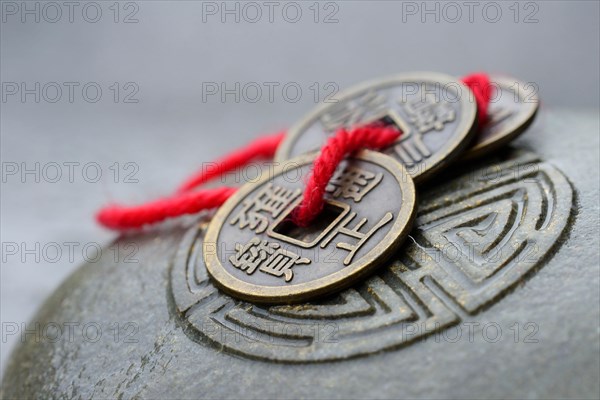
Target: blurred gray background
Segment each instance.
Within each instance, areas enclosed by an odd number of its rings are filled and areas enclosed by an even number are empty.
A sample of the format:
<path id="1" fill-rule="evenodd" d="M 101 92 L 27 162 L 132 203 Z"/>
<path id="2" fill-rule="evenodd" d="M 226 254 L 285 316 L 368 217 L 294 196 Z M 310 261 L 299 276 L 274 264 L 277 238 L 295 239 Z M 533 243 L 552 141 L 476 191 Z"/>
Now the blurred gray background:
<path id="1" fill-rule="evenodd" d="M 115 236 L 94 223 L 93 212 L 111 200 L 132 204 L 169 193 L 187 175 L 210 160 L 260 134 L 286 128 L 327 96 L 363 80 L 404 71 L 425 70 L 444 72 L 459 76 L 475 71 L 502 72 L 536 84 L 545 109 L 565 108 L 598 112 L 600 93 L 599 85 L 600 11 L 598 1 L 470 2 L 336 1 L 276 2 L 195 2 L 189 1 L 75 2 L 69 7 L 60 2 L 3 2 L 0 45 L 2 97 L 0 117 L 2 170 L 1 207 L 2 264 L 1 269 L 2 368 L 21 335 L 9 333 L 16 326 L 24 330 L 42 301 L 85 259 L 94 260 L 98 246 L 108 244 Z M 123 259 L 133 250 L 104 248 Z"/>

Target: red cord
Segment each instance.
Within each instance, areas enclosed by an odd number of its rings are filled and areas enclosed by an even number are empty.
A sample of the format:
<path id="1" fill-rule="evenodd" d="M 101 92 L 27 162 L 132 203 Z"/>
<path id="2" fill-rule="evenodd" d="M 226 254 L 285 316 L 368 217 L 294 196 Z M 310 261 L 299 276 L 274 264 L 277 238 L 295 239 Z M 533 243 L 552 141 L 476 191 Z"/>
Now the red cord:
<path id="1" fill-rule="evenodd" d="M 192 214 L 203 210 L 215 208 L 220 206 L 238 189 L 229 187 L 221 187 L 213 189 L 206 189 L 201 191 L 181 193 L 173 197 L 161 199 L 138 206 L 124 207 L 117 205 L 110 205 L 100 210 L 96 217 L 99 223 L 108 228 L 118 230 L 123 230 L 133 228 L 138 228 L 144 225 L 161 221 L 165 219 L 180 216 L 186 214 Z"/>
<path id="2" fill-rule="evenodd" d="M 114 204 L 102 208 L 96 215 L 96 220 L 102 225 L 110 229 L 121 230 L 140 227 L 144 225 L 161 221 L 165 219 L 193 213 L 221 206 L 237 189 L 229 187 L 224 187 L 191 192 L 190 190 L 223 174 L 245 165 L 256 159 L 272 159 L 277 148 L 285 136 L 285 131 L 276 134 L 259 138 L 244 147 L 237 150 L 217 161 L 214 169 L 203 169 L 192 176 L 182 184 L 173 196 L 137 206 L 126 207 Z"/>
<path id="3" fill-rule="evenodd" d="M 238 188 L 227 187 L 190 191 L 194 188 L 232 170 L 243 166 L 256 159 L 268 159 L 273 157 L 277 148 L 283 139 L 285 132 L 259 138 L 248 145 L 224 157 L 215 163 L 216 167 L 212 169 L 199 171 L 183 183 L 173 196 L 138 206 L 129 207 L 110 205 L 100 210 L 96 216 L 97 221 L 107 228 L 119 230 L 139 227 L 166 219 L 217 207 L 223 204 Z M 394 128 L 375 124 L 367 126 L 354 128 L 350 132 L 341 129 L 329 139 L 314 162 L 313 170 L 307 182 L 302 201 L 294 214 L 295 222 L 301 226 L 307 226 L 322 209 L 324 202 L 323 197 L 327 184 L 341 161 L 349 154 L 363 148 L 371 148 L 380 149 L 388 146 L 396 140 L 401 133 Z M 480 128 L 487 121 L 489 104 L 492 93 L 489 77 L 484 72 L 465 76 L 462 80 L 473 92 L 478 107 L 478 121 Z"/>
<path id="4" fill-rule="evenodd" d="M 334 136 L 330 137 L 322 148 L 319 155 L 314 162 L 312 172 L 306 184 L 302 201 L 293 214 L 294 221 L 298 226 L 307 227 L 321 211 L 324 205 L 324 196 L 327 185 L 341 161 L 348 155 L 365 148 L 379 149 L 388 147 L 400 136 L 400 132 L 394 127 L 373 124 L 353 129 L 349 132 L 344 129 L 339 129 Z"/>

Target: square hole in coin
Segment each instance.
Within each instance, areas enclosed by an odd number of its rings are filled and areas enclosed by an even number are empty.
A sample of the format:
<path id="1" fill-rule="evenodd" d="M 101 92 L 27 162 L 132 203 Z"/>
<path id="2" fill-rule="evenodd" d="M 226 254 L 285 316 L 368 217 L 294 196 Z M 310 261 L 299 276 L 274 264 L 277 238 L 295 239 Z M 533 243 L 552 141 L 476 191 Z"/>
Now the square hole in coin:
<path id="1" fill-rule="evenodd" d="M 317 244 L 348 212 L 349 206 L 343 203 L 333 203 L 327 200 L 323 210 L 317 217 L 309 227 L 304 228 L 295 224 L 291 216 L 294 209 L 278 221 L 273 229 L 269 231 L 269 236 L 305 247 L 311 247 Z"/>

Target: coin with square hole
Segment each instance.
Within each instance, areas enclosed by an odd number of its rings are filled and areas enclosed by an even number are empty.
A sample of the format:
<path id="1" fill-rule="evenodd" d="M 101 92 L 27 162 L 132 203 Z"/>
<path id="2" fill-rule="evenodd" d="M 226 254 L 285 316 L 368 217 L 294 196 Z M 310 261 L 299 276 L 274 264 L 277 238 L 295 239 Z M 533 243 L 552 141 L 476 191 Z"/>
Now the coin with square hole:
<path id="1" fill-rule="evenodd" d="M 286 162 L 256 182 L 246 184 L 220 208 L 209 225 L 203 247 L 203 255 L 207 270 L 218 286 L 235 297 L 256 302 L 271 303 L 290 303 L 304 301 L 341 290 L 359 280 L 385 261 L 396 251 L 410 231 L 415 213 L 416 193 L 412 178 L 403 166 L 392 158 L 377 152 L 364 150 L 340 163 L 326 189 L 324 210 L 309 227 L 303 228 L 295 224 L 292 217 L 294 210 L 301 202 L 304 183 L 311 172 L 315 154 L 305 155 Z"/>
<path id="2" fill-rule="evenodd" d="M 429 178 L 461 154 L 468 146 L 475 133 L 477 106 L 471 91 L 461 82 L 450 76 L 436 73 L 419 72 L 398 75 L 361 84 L 341 94 L 337 102 L 321 105 L 302 120 L 291 128 L 278 150 L 275 160 L 279 162 L 312 151 L 318 150 L 330 135 L 340 128 L 347 128 L 376 121 L 381 121 L 402 131 L 400 138 L 384 152 L 402 163 L 417 183 Z"/>
<path id="3" fill-rule="evenodd" d="M 467 149 L 461 158 L 463 160 L 470 160 L 490 153 L 507 144 L 525 131 L 534 120 L 539 107 L 538 88 L 536 84 L 531 82 L 525 83 L 510 77 L 493 76 L 490 80 L 493 92 L 488 111 L 488 121 L 478 132 L 470 148 Z"/>

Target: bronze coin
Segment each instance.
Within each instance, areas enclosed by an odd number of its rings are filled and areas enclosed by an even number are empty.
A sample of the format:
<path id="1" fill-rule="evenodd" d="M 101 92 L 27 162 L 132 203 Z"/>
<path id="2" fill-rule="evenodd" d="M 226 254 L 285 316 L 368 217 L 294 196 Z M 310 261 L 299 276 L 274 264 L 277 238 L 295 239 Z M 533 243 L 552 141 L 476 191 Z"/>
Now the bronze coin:
<path id="1" fill-rule="evenodd" d="M 492 152 L 512 141 L 529 127 L 533 121 L 539 108 L 539 100 L 537 94 L 537 86 L 532 83 L 523 83 L 513 78 L 494 76 L 490 79 L 494 92 L 490 103 L 488 121 L 476 135 L 471 147 L 467 149 L 462 157 L 463 160 L 470 160 Z"/>
<path id="2" fill-rule="evenodd" d="M 312 169 L 314 154 L 299 156 L 264 174 L 257 182 L 246 184 L 220 208 L 209 225 L 203 247 L 203 254 L 207 270 L 218 286 L 235 297 L 256 302 L 285 303 L 303 301 L 341 290 L 359 279 L 386 260 L 398 249 L 411 228 L 415 212 L 416 192 L 412 179 L 403 166 L 390 157 L 379 153 L 365 150 L 345 160 L 339 165 L 326 190 L 324 210 L 310 227 L 302 228 L 294 224 L 290 215 L 301 202 L 305 180 Z"/>
<path id="3" fill-rule="evenodd" d="M 305 118 L 291 128 L 276 155 L 276 161 L 280 162 L 302 154 L 320 149 L 327 137 L 340 128 L 377 121 L 395 125 L 402 133 L 398 141 L 384 151 L 403 164 L 416 182 L 420 182 L 431 176 L 466 149 L 475 132 L 476 104 L 470 90 L 458 80 L 444 74 L 420 72 L 394 76 L 363 83 L 341 94 L 339 100 L 335 103 L 324 104 L 318 107 Z"/>

